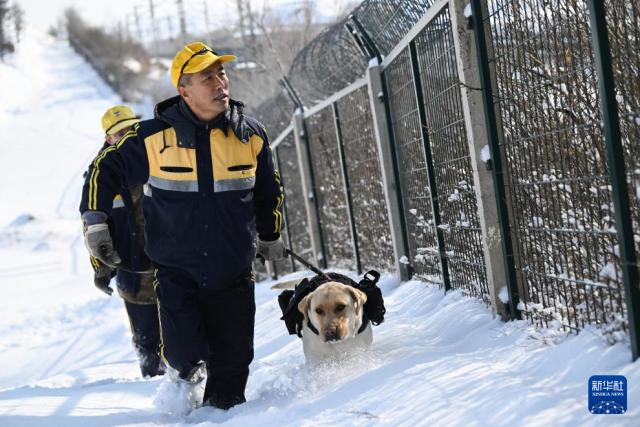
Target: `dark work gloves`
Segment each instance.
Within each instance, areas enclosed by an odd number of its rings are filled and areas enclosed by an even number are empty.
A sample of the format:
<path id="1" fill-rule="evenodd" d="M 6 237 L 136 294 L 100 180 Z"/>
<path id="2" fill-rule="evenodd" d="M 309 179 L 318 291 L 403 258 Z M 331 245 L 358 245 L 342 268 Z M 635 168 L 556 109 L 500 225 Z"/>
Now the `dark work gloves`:
<path id="1" fill-rule="evenodd" d="M 109 267 L 101 263 L 100 263 L 99 267 L 95 270 L 94 275 L 94 285 L 101 291 L 110 296 L 113 292 L 113 289 L 109 285 L 112 277 L 115 271 Z"/>

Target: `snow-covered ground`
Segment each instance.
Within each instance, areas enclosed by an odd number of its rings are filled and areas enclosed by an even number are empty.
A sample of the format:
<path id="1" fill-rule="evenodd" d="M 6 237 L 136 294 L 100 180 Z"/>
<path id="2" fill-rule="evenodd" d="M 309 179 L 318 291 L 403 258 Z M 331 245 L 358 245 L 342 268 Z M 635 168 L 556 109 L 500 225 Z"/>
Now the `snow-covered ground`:
<path id="1" fill-rule="evenodd" d="M 388 309 L 385 323 L 374 328 L 374 344 L 369 352 L 354 355 L 341 363 L 310 369 L 305 366 L 300 340 L 287 334 L 276 301 L 277 292 L 266 281 L 257 285 L 256 355 L 247 387 L 248 402 L 227 412 L 204 407 L 187 414 L 167 412 L 176 406 L 176 393 L 168 379 L 140 379 L 122 300 L 115 296 L 108 298 L 93 287 L 89 265 L 81 239 L 77 208 L 84 169 L 101 144 L 100 115 L 119 100 L 65 44 L 29 30 L 18 54 L 0 65 L 0 131 L 2 147 L 0 167 L 0 426 L 214 425 L 260 426 L 311 425 L 555 426 L 640 425 L 640 362 L 630 363 L 630 349 L 622 344 L 608 347 L 597 331 L 590 327 L 577 336 L 563 337 L 548 331 L 537 331 L 525 322 L 501 323 L 485 306 L 454 291 L 445 296 L 439 289 L 419 282 L 400 283 L 389 275 L 380 282 Z M 624 415 L 590 415 L 587 406 L 588 378 L 597 374 L 625 375 L 629 383 L 629 411 Z"/>

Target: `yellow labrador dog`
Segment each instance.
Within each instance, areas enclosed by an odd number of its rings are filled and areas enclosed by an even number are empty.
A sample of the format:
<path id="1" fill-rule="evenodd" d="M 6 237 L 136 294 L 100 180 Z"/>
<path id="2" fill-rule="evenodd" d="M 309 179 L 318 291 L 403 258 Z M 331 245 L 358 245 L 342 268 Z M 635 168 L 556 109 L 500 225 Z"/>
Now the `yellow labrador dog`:
<path id="1" fill-rule="evenodd" d="M 298 305 L 298 310 L 304 315 L 304 320 L 302 332 L 303 350 L 307 361 L 313 363 L 319 362 L 329 357 L 350 352 L 358 348 L 366 348 L 371 345 L 373 338 L 371 325 L 368 320 L 363 325 L 363 307 L 367 300 L 366 294 L 356 288 L 333 281 L 321 285 L 301 300 Z"/>

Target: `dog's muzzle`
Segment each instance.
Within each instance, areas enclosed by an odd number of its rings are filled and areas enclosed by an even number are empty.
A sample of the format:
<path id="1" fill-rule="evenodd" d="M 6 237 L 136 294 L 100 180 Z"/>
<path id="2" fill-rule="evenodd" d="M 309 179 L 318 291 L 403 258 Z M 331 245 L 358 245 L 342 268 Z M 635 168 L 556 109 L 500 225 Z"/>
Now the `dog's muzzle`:
<path id="1" fill-rule="evenodd" d="M 325 334 L 325 341 L 328 342 L 341 340 L 337 331 L 327 331 Z"/>

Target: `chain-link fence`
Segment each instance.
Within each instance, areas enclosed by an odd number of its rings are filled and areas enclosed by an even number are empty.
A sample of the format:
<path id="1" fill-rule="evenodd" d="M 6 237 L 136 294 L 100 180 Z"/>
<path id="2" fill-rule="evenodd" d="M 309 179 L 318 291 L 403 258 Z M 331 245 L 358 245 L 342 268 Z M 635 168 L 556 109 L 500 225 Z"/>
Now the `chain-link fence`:
<path id="1" fill-rule="evenodd" d="M 322 236 L 325 263 L 334 267 L 343 268 L 352 270 L 356 268 L 352 242 L 353 238 L 349 224 L 348 208 L 347 204 L 344 179 L 342 171 L 332 108 L 328 106 L 316 114 L 308 118 L 307 126 L 312 163 L 312 171 L 314 176 L 317 201 L 319 208 L 319 219 Z"/>
<path id="2" fill-rule="evenodd" d="M 615 0 L 612 7 L 607 8 L 607 21 L 616 25 L 609 25 L 608 31 L 613 59 L 613 69 L 618 97 L 618 103 L 622 141 L 624 149 L 627 177 L 630 192 L 631 212 L 634 234 L 636 253 L 640 255 L 640 106 L 640 62 L 639 58 L 640 46 L 640 3 L 636 1 Z"/>
<path id="3" fill-rule="evenodd" d="M 614 209 L 618 199 L 610 161 L 616 146 L 603 126 L 603 95 L 598 88 L 601 70 L 590 22 L 597 13 L 589 0 L 472 1 L 472 9 L 461 0 L 431 1 L 366 1 L 349 18 L 319 35 L 296 57 L 289 78 L 306 108 L 299 111 L 304 125 L 282 140 L 275 151 L 298 150 L 297 163 L 279 164 L 294 187 L 286 190 L 290 245 L 306 233 L 304 249 L 324 260 L 328 268 L 393 270 L 403 263 L 411 274 L 448 289 L 457 288 L 517 317 L 520 309 L 533 322 L 544 327 L 553 323 L 573 332 L 588 323 L 601 324 L 615 340 L 632 331 L 632 342 L 639 338 L 629 320 L 640 315 L 629 311 L 631 296 L 638 290 L 637 279 L 624 272 L 625 260 L 619 245 L 621 225 Z M 630 204 L 629 212 L 636 253 L 640 252 L 640 72 L 639 59 L 640 3 L 615 0 L 607 8 L 617 103 Z M 477 87 L 466 84 L 461 76 L 479 75 Z M 309 194 L 300 195 L 304 181 Z M 379 54 L 383 62 L 369 61 Z M 282 127 L 292 122 L 282 118 Z M 483 175 L 478 168 L 492 170 Z"/>
<path id="4" fill-rule="evenodd" d="M 398 159 L 398 163 L 402 166 L 399 172 L 400 184 L 408 237 L 410 258 L 414 271 L 419 277 L 435 283 L 444 284 L 444 275 L 448 274 L 447 259 L 442 257 L 438 241 L 437 223 L 434 218 L 433 194 L 429 182 L 425 142 L 423 136 L 416 97 L 416 85 L 413 77 L 411 60 L 408 49 L 398 56 L 385 70 L 391 114 L 391 122 Z"/>
<path id="5" fill-rule="evenodd" d="M 431 148 L 441 222 L 438 226 L 443 230 L 444 249 L 448 264 L 451 287 L 466 289 L 469 293 L 489 302 L 490 298 L 483 256 L 480 225 L 468 142 L 463 112 L 455 49 L 449 9 L 444 7 L 415 39 L 415 49 L 419 72 L 428 138 Z"/>
<path id="6" fill-rule="evenodd" d="M 300 171 L 293 132 L 290 130 L 287 135 L 275 150 L 278 167 L 280 171 L 282 184 L 285 190 L 285 199 L 283 207 L 286 233 L 286 239 L 285 241 L 292 250 L 301 256 L 307 259 L 312 259 L 313 254 L 311 248 L 311 244 L 310 237 L 308 232 L 309 226 L 305 204 L 305 197 L 300 178 Z M 292 265 L 292 269 L 298 269 L 299 267 L 295 261 Z"/>
<path id="7" fill-rule="evenodd" d="M 380 166 L 378 149 L 375 143 L 373 125 L 366 87 L 361 87 L 337 101 L 336 108 L 339 118 L 339 124 L 348 181 L 347 195 L 351 197 L 352 212 L 357 244 L 357 262 L 362 272 L 373 268 L 390 271 L 393 267 L 393 251 L 382 181 L 382 172 Z"/>
<path id="8" fill-rule="evenodd" d="M 567 328 L 580 329 L 586 323 L 603 323 L 623 314 L 623 293 L 619 262 L 615 254 L 617 238 L 613 220 L 613 208 L 601 114 L 597 91 L 597 77 L 593 57 L 587 3 L 579 0 L 554 1 L 552 10 L 536 1 L 504 2 L 493 0 L 489 4 L 493 46 L 492 60 L 496 71 L 495 101 L 499 109 L 503 135 L 502 143 L 511 202 L 513 209 L 512 223 L 517 249 L 516 267 L 525 291 L 525 312 L 532 320 L 547 325 L 550 320 L 560 320 Z"/>

